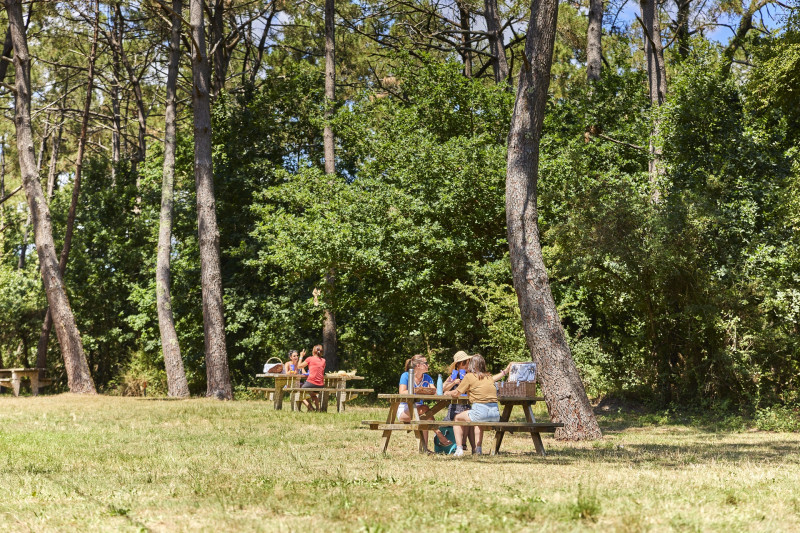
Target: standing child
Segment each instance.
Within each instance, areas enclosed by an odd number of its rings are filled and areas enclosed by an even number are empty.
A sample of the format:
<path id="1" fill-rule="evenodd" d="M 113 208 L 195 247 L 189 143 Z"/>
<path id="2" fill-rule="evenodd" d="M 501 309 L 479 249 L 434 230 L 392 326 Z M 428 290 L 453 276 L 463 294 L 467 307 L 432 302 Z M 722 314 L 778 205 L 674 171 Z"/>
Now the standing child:
<path id="1" fill-rule="evenodd" d="M 493 376 L 487 372 L 485 360 L 480 354 L 474 354 L 471 359 L 468 366 L 468 372 L 457 388 L 448 393 L 454 396 L 467 393 L 472 408 L 456 415 L 455 420 L 460 421 L 485 422 L 496 422 L 500 420 L 500 416 L 496 389 L 495 389 Z M 475 435 L 476 443 L 475 454 L 482 455 L 483 428 L 475 426 Z M 457 448 L 454 456 L 463 456 L 463 434 L 457 436 Z"/>
<path id="2" fill-rule="evenodd" d="M 322 345 L 316 345 L 312 350 L 312 356 L 307 360 L 303 361 L 305 354 L 305 349 L 301 353 L 297 368 L 302 369 L 308 367 L 309 372 L 306 380 L 301 388 L 308 389 L 321 389 L 324 385 L 324 374 L 326 363 L 323 357 L 323 349 Z M 302 402 L 309 410 L 320 411 L 320 402 L 318 393 L 312 393 L 309 398 L 315 403 L 313 408 L 307 399 Z"/>

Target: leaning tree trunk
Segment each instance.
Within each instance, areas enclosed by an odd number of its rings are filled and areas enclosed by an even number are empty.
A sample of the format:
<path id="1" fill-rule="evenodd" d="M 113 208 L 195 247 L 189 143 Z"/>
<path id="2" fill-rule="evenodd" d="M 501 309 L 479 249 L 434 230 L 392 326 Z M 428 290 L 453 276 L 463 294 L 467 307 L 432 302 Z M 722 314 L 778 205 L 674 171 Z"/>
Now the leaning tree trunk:
<path id="1" fill-rule="evenodd" d="M 509 81 L 509 69 L 504 46 L 500 20 L 498 10 L 497 0 L 485 0 L 485 18 L 487 27 L 488 39 L 492 56 L 492 65 L 494 73 L 495 82 L 498 84 Z"/>
<path id="2" fill-rule="evenodd" d="M 602 66 L 602 23 L 604 11 L 603 4 L 603 0 L 590 0 L 590 5 L 588 17 L 587 44 L 587 77 L 590 82 L 599 80 Z"/>
<path id="3" fill-rule="evenodd" d="M 70 391 L 76 393 L 96 393 L 95 388 L 84 353 L 82 343 L 63 283 L 56 256 L 49 210 L 35 166 L 30 110 L 31 99 L 30 68 L 30 59 L 19 0 L 5 0 L 14 47 L 15 85 L 16 91 L 15 122 L 20 168 L 32 218 L 36 246 L 45 291 L 49 306 L 55 320 L 57 334 L 63 355 Z"/>
<path id="4" fill-rule="evenodd" d="M 326 122 L 323 133 L 324 147 L 325 169 L 326 174 L 331 177 L 335 176 L 336 171 L 335 160 L 335 139 L 330 121 L 333 116 L 335 96 L 335 47 L 334 0 L 326 0 L 325 5 L 325 113 Z M 335 272 L 332 268 L 326 276 L 325 304 L 323 331 L 323 346 L 326 368 L 330 370 L 338 369 L 336 322 L 335 312 L 332 308 L 333 296 L 335 288 Z"/>
<path id="5" fill-rule="evenodd" d="M 533 0 L 522 67 L 508 141 L 508 154 L 506 188 L 506 213 L 513 280 L 519 303 L 526 339 L 533 359 L 537 364 L 540 382 L 551 420 L 565 424 L 556 433 L 557 438 L 575 440 L 601 438 L 601 433 L 568 346 L 552 295 L 543 259 L 537 222 L 537 191 L 539 148 L 550 76 L 559 0 Z"/>
<path id="6" fill-rule="evenodd" d="M 84 105 L 81 128 L 76 159 L 76 168 L 70 205 L 67 220 L 63 245 L 59 261 L 59 271 L 62 278 L 65 274 L 73 237 L 82 176 L 82 167 L 88 135 L 88 127 L 93 93 L 99 22 L 99 6 L 96 5 L 95 14 L 93 39 L 90 51 L 87 79 L 87 92 Z M 49 307 L 41 329 L 37 350 L 37 368 L 45 368 L 47 348 L 54 318 Z"/>
<path id="7" fill-rule="evenodd" d="M 226 346 L 218 229 L 215 210 L 215 198 L 213 176 L 209 87 L 210 81 L 210 72 L 205 42 L 203 0 L 190 0 L 190 22 L 193 47 L 191 54 L 193 85 L 192 95 L 194 116 L 194 169 L 196 185 L 199 247 L 201 264 L 201 280 L 205 342 L 205 354 L 207 377 L 207 396 L 222 399 L 232 399 L 232 388 L 229 373 Z"/>
<path id="8" fill-rule="evenodd" d="M 171 19 L 172 25 L 166 89 L 164 160 L 163 170 L 159 236 L 156 272 L 156 291 L 159 326 L 168 387 L 168 395 L 175 397 L 189 397 L 189 391 L 173 316 L 170 291 L 171 279 L 170 265 L 171 233 L 173 222 L 174 177 L 176 140 L 176 96 L 177 78 L 179 72 L 182 0 L 173 0 Z"/>
<path id="9" fill-rule="evenodd" d="M 661 161 L 662 151 L 660 138 L 661 134 L 661 121 L 659 113 L 660 106 L 664 103 L 667 88 L 665 62 L 661 37 L 657 0 L 640 0 L 641 16 L 643 29 L 650 99 L 652 104 L 653 116 L 649 141 L 649 177 L 651 189 L 651 198 L 654 203 L 660 202 L 660 195 L 658 182 L 662 166 Z"/>

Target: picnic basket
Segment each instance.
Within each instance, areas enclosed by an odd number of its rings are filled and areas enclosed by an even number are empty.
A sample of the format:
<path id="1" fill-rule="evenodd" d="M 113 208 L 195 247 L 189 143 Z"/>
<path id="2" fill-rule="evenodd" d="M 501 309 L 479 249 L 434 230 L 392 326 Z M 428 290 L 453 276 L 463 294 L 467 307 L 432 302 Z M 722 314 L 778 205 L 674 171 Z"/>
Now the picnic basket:
<path id="1" fill-rule="evenodd" d="M 524 382 L 506 381 L 508 382 L 498 382 L 498 386 L 497 391 L 498 397 L 531 397 L 535 396 L 536 390 L 536 381 Z"/>
<path id="2" fill-rule="evenodd" d="M 280 358 L 276 357 L 272 357 L 267 360 L 264 366 L 263 373 L 281 373 L 285 370 L 282 362 Z"/>
<path id="3" fill-rule="evenodd" d="M 434 387 L 425 387 L 421 386 L 419 387 L 415 387 L 414 390 L 414 394 L 427 395 L 435 395 L 436 393 L 436 388 Z"/>

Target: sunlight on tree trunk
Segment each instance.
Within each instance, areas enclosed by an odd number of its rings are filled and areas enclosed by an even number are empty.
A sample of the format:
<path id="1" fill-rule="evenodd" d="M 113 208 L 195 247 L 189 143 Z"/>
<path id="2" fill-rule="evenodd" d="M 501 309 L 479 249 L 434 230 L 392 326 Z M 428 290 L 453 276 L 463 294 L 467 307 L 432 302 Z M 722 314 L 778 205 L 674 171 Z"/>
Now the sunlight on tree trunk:
<path id="1" fill-rule="evenodd" d="M 63 283 L 59 264 L 56 259 L 49 208 L 44 195 L 35 165 L 30 112 L 30 59 L 20 3 L 16 0 L 5 0 L 14 46 L 14 62 L 16 77 L 16 92 L 15 119 L 20 167 L 31 213 L 35 239 L 45 291 L 50 309 L 53 315 L 65 365 L 70 391 L 76 393 L 96 393 L 95 388 L 84 353 L 81 340 Z"/>
<path id="2" fill-rule="evenodd" d="M 190 22 L 193 47 L 191 53 L 193 86 L 192 95 L 194 114 L 194 168 L 197 196 L 198 231 L 201 267 L 201 278 L 207 383 L 207 396 L 222 399 L 233 399 L 227 357 L 222 282 L 220 266 L 219 233 L 217 226 L 212 157 L 210 102 L 209 88 L 210 72 L 205 43 L 203 0 L 190 0 Z"/>
<path id="3" fill-rule="evenodd" d="M 532 358 L 537 363 L 540 382 L 552 422 L 562 422 L 565 426 L 557 430 L 556 438 L 578 440 L 601 438 L 601 433 L 571 354 L 552 295 L 543 259 L 538 227 L 537 186 L 540 142 L 545 111 L 555 36 L 559 0 L 533 0 L 525 48 L 525 62 L 522 67 L 508 141 L 508 155 L 506 185 L 506 213 L 513 281 L 517 295 L 527 342 Z"/>

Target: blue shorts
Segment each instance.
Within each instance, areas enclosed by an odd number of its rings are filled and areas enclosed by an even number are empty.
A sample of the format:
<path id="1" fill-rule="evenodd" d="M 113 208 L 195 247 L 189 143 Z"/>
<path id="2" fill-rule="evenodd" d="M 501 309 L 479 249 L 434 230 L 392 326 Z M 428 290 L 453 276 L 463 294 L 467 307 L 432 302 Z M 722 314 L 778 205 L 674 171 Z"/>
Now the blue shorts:
<path id="1" fill-rule="evenodd" d="M 470 420 L 474 422 L 498 422 L 500 418 L 499 408 L 497 403 L 474 403 L 469 411 Z"/>

